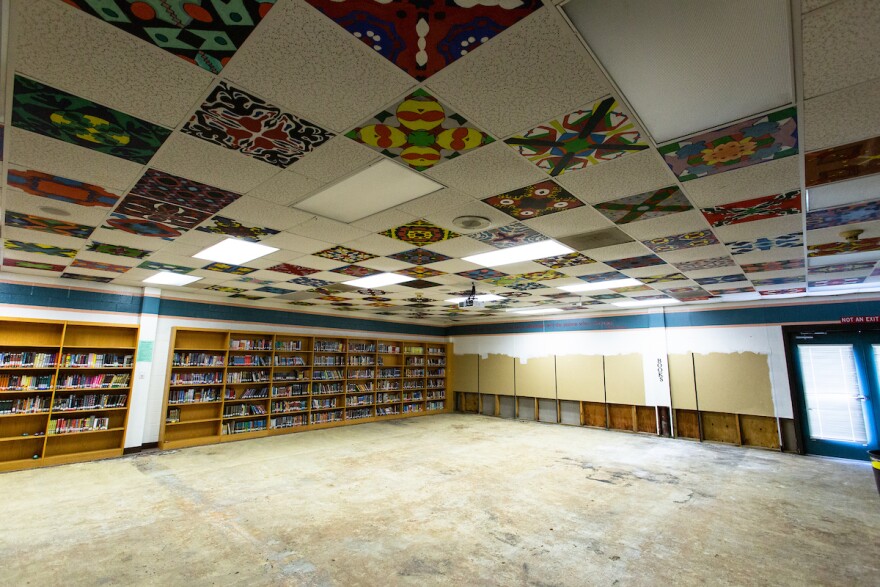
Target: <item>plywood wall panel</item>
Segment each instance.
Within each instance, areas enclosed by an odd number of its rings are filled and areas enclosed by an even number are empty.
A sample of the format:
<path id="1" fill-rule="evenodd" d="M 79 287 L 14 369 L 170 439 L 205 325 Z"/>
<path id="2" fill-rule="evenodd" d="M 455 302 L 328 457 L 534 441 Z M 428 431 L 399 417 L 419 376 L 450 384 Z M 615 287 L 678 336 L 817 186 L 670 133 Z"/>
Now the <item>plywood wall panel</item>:
<path id="1" fill-rule="evenodd" d="M 668 354 L 668 365 L 672 407 L 676 409 L 696 410 L 697 406 L 692 354 Z"/>
<path id="2" fill-rule="evenodd" d="M 556 357 L 557 398 L 565 400 L 604 402 L 605 398 L 603 363 L 603 357 L 599 355 L 561 355 Z"/>
<path id="3" fill-rule="evenodd" d="M 479 364 L 479 388 L 481 393 L 507 396 L 511 396 L 515 395 L 514 377 L 515 366 L 514 368 L 515 358 L 506 355 L 490 354 L 486 358 L 480 357 Z"/>
<path id="4" fill-rule="evenodd" d="M 521 396 L 552 399 L 556 399 L 556 372 L 555 357 L 538 357 L 529 359 L 524 364 L 520 359 L 515 360 L 515 388 L 517 396 Z"/>
<path id="5" fill-rule="evenodd" d="M 722 353 L 694 354 L 696 392 L 700 411 L 745 414 L 761 416 L 775 416 L 768 359 L 767 355 L 748 352 L 741 353 Z"/>
<path id="6" fill-rule="evenodd" d="M 611 355 L 605 357 L 605 381 L 607 402 L 615 404 L 646 405 L 645 398 L 645 387 L 642 355 L 634 353 L 623 355 Z"/>
<path id="7" fill-rule="evenodd" d="M 453 391 L 476 393 L 479 391 L 478 371 L 479 355 L 475 354 L 466 354 L 464 355 L 454 355 L 453 362 L 454 360 L 453 378 L 452 382 L 453 386 Z"/>

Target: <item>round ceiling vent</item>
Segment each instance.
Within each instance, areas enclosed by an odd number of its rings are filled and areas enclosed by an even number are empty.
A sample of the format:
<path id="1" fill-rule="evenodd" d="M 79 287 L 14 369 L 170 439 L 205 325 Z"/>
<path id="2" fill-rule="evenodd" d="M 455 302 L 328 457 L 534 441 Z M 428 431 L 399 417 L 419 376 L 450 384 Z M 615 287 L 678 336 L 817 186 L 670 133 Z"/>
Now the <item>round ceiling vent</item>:
<path id="1" fill-rule="evenodd" d="M 66 217 L 66 216 L 70 216 L 70 212 L 59 208 L 45 206 L 38 208 L 43 212 L 50 215 Z"/>
<path id="2" fill-rule="evenodd" d="M 454 219 L 452 222 L 456 227 L 468 230 L 474 230 L 484 228 L 490 224 L 490 220 L 488 218 L 477 216 L 461 216 Z"/>

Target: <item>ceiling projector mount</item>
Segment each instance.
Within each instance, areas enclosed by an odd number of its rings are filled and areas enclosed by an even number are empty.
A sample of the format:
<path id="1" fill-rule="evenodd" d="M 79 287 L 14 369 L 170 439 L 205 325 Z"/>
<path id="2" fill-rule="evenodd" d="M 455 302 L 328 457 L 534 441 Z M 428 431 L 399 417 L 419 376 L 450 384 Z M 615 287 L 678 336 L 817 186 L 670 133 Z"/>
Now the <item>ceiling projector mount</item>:
<path id="1" fill-rule="evenodd" d="M 459 308 L 474 307 L 481 308 L 485 306 L 485 302 L 477 299 L 477 295 L 476 288 L 473 282 L 470 292 L 466 298 L 458 304 Z"/>

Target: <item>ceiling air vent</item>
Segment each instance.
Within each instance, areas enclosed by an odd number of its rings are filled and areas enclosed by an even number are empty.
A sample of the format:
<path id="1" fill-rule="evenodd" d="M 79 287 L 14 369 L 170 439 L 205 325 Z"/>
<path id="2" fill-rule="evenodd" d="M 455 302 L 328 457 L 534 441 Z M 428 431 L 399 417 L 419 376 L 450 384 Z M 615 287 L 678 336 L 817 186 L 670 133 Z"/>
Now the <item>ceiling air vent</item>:
<path id="1" fill-rule="evenodd" d="M 635 241 L 631 237 L 619 229 L 614 227 L 605 229 L 558 238 L 556 240 L 565 245 L 578 251 L 583 251 L 627 243 Z"/>

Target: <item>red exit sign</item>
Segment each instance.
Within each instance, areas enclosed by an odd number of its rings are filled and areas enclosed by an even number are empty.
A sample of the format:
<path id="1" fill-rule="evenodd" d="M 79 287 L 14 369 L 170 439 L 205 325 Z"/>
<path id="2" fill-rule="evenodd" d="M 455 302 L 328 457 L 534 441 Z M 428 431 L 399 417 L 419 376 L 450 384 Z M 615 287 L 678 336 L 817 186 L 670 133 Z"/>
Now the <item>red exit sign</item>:
<path id="1" fill-rule="evenodd" d="M 839 321 L 843 324 L 857 324 L 876 323 L 880 323 L 880 316 L 854 316 L 842 317 Z"/>

